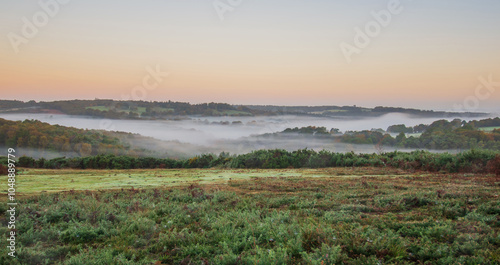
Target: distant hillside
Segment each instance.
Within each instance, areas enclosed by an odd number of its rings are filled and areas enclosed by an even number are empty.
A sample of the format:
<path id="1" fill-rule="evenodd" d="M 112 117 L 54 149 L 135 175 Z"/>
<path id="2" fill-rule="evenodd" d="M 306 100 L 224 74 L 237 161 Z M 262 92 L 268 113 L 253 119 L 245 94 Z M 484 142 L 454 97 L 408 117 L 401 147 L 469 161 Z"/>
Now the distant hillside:
<path id="1" fill-rule="evenodd" d="M 422 117 L 440 118 L 449 117 L 483 117 L 488 115 L 488 113 L 484 113 L 468 112 L 464 113 L 414 109 L 408 108 L 386 107 L 379 106 L 374 108 L 367 108 L 355 106 L 285 106 L 263 105 L 243 105 L 248 109 L 268 112 L 272 112 L 278 114 L 296 114 L 309 115 L 333 117 L 373 117 L 380 116 L 391 113 L 402 113 Z"/>
<path id="2" fill-rule="evenodd" d="M 126 155 L 135 157 L 152 156 L 159 157 L 182 158 L 190 157 L 194 152 L 199 150 L 204 151 L 201 147 L 183 143 L 162 141 L 152 138 L 130 133 L 80 129 L 56 125 L 52 125 L 35 120 L 15 121 L 11 121 L 0 118 L 0 146 L 15 148 L 20 152 L 33 157 L 53 157 L 57 156 L 80 157 L 102 154 Z"/>

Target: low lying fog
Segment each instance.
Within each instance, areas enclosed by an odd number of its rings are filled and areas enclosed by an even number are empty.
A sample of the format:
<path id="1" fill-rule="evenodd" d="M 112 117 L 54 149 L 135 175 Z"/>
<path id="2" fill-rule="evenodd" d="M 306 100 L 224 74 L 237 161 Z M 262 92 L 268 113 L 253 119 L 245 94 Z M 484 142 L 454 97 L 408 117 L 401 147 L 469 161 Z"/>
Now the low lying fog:
<path id="1" fill-rule="evenodd" d="M 156 120 L 152 121 L 144 120 L 114 120 L 90 118 L 81 116 L 46 114 L 0 114 L 0 118 L 11 120 L 35 119 L 44 122 L 85 129 L 90 129 L 120 131 L 135 133 L 165 141 L 170 141 L 163 144 L 159 144 L 152 142 L 141 144 L 142 146 L 164 154 L 166 150 L 176 148 L 170 154 L 174 153 L 178 156 L 189 156 L 209 152 L 218 153 L 224 151 L 232 153 L 245 153 L 257 149 L 280 148 L 290 150 L 305 148 L 319 150 L 324 149 L 341 152 L 350 151 L 371 153 L 378 151 L 374 146 L 361 146 L 337 143 L 333 143 L 332 139 L 311 138 L 295 135 L 275 137 L 255 137 L 259 135 L 283 131 L 287 128 L 311 126 L 323 126 L 328 129 L 337 128 L 344 132 L 348 130 L 369 130 L 373 128 L 387 129 L 388 126 L 396 124 L 405 124 L 409 126 L 432 123 L 438 118 L 416 118 L 403 114 L 389 114 L 381 117 L 358 119 L 336 119 L 324 117 L 292 116 L 294 115 L 263 117 L 191 117 L 187 120 L 170 121 Z M 391 151 L 392 149 L 384 147 L 384 151 Z M 177 141 L 174 145 L 171 141 Z"/>

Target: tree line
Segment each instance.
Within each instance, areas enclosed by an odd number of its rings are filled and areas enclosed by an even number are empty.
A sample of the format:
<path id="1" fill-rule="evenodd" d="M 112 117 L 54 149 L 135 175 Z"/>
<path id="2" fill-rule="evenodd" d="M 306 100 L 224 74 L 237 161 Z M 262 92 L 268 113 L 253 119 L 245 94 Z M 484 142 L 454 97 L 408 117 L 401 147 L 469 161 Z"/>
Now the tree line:
<path id="1" fill-rule="evenodd" d="M 445 153 L 432 153 L 425 151 L 401 152 L 397 151 L 378 154 L 337 153 L 324 150 L 319 152 L 314 150 L 304 149 L 292 151 L 277 149 L 271 150 L 259 150 L 247 154 L 231 155 L 227 153 L 216 154 L 205 154 L 186 159 L 179 159 L 144 157 L 118 156 L 112 154 L 83 157 L 46 159 L 42 158 L 38 159 L 24 156 L 18 159 L 18 166 L 30 168 L 45 168 L 58 169 L 63 168 L 86 169 L 141 169 L 164 168 L 227 168 L 260 169 L 309 168 L 348 167 L 390 167 L 413 171 L 418 170 L 437 172 L 489 173 L 500 174 L 500 153 L 486 150 L 471 150 L 455 154 Z M 4 158 L 0 163 L 5 163 Z"/>

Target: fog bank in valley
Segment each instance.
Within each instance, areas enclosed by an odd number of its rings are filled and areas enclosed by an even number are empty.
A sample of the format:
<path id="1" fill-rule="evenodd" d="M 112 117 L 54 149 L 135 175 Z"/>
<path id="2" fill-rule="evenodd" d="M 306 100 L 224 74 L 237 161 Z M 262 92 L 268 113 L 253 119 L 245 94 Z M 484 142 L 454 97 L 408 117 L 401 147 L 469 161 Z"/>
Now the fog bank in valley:
<path id="1" fill-rule="evenodd" d="M 15 120 L 35 119 L 44 122 L 85 129 L 108 130 L 128 132 L 139 134 L 146 137 L 134 137 L 127 141 L 133 146 L 150 150 L 154 156 L 183 158 L 204 153 L 213 153 L 228 152 L 234 154 L 247 153 L 254 150 L 279 148 L 291 151 L 306 148 L 317 150 L 324 149 L 339 152 L 358 152 L 369 153 L 396 150 L 387 146 L 382 148 L 371 145 L 358 145 L 339 143 L 330 138 L 315 137 L 291 134 L 287 135 L 262 136 L 266 134 L 280 132 L 287 128 L 314 126 L 322 126 L 328 129 L 337 128 L 342 132 L 367 130 L 379 128 L 386 130 L 388 126 L 396 124 L 405 124 L 409 126 L 432 123 L 437 118 L 417 118 L 402 114 L 389 114 L 384 116 L 361 119 L 336 119 L 325 117 L 297 116 L 289 115 L 278 116 L 238 117 L 191 117 L 181 120 L 107 120 L 91 118 L 80 116 L 45 114 L 0 114 L 0 118 Z M 34 150 L 27 150 L 24 152 L 34 157 L 43 156 L 47 157 L 48 153 L 38 153 Z M 63 154 L 67 156 L 72 156 L 77 154 Z M 58 154 L 50 154 L 51 158 Z M 452 121 L 453 117 L 447 119 Z"/>

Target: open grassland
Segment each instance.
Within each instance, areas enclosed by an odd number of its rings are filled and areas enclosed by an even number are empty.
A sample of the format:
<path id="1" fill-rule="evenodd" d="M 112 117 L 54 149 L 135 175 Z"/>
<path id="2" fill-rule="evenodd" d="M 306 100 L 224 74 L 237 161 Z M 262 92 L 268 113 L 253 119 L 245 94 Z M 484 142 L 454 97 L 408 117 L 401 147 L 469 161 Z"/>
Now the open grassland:
<path id="1" fill-rule="evenodd" d="M 238 180 L 249 179 L 253 177 L 266 177 L 270 176 L 287 177 L 320 177 L 343 176 L 386 175 L 398 175 L 405 174 L 405 170 L 386 168 L 342 168 L 320 169 L 284 169 L 280 170 L 266 169 L 144 169 L 122 170 L 97 170 L 63 169 L 54 170 L 46 169 L 25 169 L 18 169 L 16 181 L 18 193 L 23 196 L 48 192 L 56 192 L 74 190 L 102 190 L 128 188 L 141 188 L 186 185 L 195 183 L 202 184 L 215 184 L 226 183 L 230 180 Z M 8 185 L 0 189 L 0 201 L 6 199 Z M 0 183 L 7 183 L 7 176 L 0 176 Z"/>
<path id="2" fill-rule="evenodd" d="M 500 180 L 493 175 L 408 173 L 403 171 L 378 168 L 336 168 L 332 169 L 242 170 L 134 170 L 130 171 L 106 170 L 26 170 L 18 177 L 19 191 L 25 193 L 17 206 L 18 259 L 12 259 L 6 255 L 6 240 L 0 240 L 0 264 L 455 264 L 500 264 Z M 7 234 L 5 207 L 0 218 L 2 224 L 0 233 Z M 58 179 L 64 179 L 64 184 L 59 184 Z"/>

